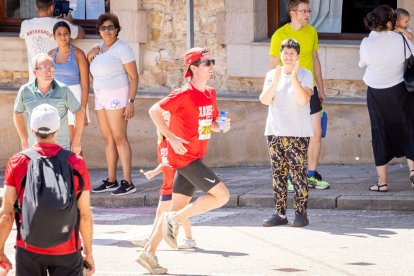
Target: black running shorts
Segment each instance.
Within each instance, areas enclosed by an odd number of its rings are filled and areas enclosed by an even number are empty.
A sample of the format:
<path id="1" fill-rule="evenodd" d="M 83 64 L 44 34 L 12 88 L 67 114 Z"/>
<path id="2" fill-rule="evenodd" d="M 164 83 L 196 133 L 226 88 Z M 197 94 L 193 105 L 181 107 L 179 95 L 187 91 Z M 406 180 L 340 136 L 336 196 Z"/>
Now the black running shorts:
<path id="1" fill-rule="evenodd" d="M 207 192 L 216 185 L 222 181 L 218 178 L 212 170 L 203 164 L 202 159 L 197 159 L 185 167 L 177 169 L 173 185 L 173 193 L 177 193 L 192 197 L 194 193 L 196 188 L 201 190 Z"/>
<path id="2" fill-rule="evenodd" d="M 313 95 L 311 96 L 310 103 L 310 113 L 311 115 L 319 112 L 322 110 L 322 107 L 320 99 L 319 99 L 317 87 L 315 86 L 313 89 Z"/>

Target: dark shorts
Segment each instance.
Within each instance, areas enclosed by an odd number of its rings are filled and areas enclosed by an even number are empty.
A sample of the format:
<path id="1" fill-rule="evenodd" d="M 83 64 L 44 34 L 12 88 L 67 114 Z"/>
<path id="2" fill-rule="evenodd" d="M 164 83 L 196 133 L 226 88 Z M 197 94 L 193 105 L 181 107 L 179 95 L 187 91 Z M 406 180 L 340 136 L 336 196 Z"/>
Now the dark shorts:
<path id="1" fill-rule="evenodd" d="M 317 87 L 315 86 L 313 89 L 313 95 L 311 96 L 310 103 L 310 113 L 311 115 L 319 112 L 322 110 L 322 107 L 320 99 L 319 99 Z"/>
<path id="2" fill-rule="evenodd" d="M 222 181 L 218 178 L 212 170 L 203 164 L 202 159 L 197 159 L 185 167 L 178 169 L 174 179 L 173 188 L 173 193 L 177 193 L 192 197 L 194 193 L 196 188 L 197 188 L 205 192 L 207 192 L 216 185 Z"/>
<path id="3" fill-rule="evenodd" d="M 34 276 L 46 276 L 48 271 L 50 276 L 83 276 L 83 262 L 82 255 L 80 250 L 72 254 L 62 255 L 49 255 L 39 254 L 31 252 L 19 247 L 16 247 L 16 276 L 25 276 L 29 275 Z"/>
<path id="4" fill-rule="evenodd" d="M 160 195 L 159 201 L 168 201 L 172 200 L 172 195 Z"/>

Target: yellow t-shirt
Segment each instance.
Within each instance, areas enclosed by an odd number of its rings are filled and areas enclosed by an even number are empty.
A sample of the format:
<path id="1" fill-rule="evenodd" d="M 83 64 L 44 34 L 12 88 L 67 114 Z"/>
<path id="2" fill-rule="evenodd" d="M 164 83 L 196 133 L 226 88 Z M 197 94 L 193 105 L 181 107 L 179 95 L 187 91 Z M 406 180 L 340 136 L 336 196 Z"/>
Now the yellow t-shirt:
<path id="1" fill-rule="evenodd" d="M 313 64 L 313 52 L 319 50 L 318 41 L 318 37 L 316 29 L 310 25 L 307 25 L 298 30 L 293 29 L 289 23 L 276 30 L 274 34 L 272 35 L 269 53 L 270 56 L 274 56 L 280 58 L 280 52 L 281 42 L 286 39 L 291 38 L 297 40 L 300 46 L 300 56 L 299 60 L 300 66 L 312 72 L 315 85 L 315 78 Z"/>

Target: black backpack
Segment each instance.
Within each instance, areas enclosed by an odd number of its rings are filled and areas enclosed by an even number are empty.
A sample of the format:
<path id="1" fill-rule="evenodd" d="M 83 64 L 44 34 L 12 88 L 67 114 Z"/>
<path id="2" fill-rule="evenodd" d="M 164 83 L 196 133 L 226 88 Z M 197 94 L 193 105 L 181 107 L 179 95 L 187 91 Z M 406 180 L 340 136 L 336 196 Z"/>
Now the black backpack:
<path id="1" fill-rule="evenodd" d="M 78 247 L 79 227 L 79 213 L 77 202 L 81 194 L 84 187 L 84 182 L 82 177 L 78 171 L 74 170 L 67 160 L 67 158 L 75 153 L 62 149 L 54 156 L 43 156 L 33 149 L 27 149 L 20 153 L 30 158 L 27 173 L 23 180 L 14 205 L 17 230 L 17 239 L 23 239 L 27 244 L 41 248 L 49 248 L 67 242 L 72 235 L 74 230 L 76 231 L 76 248 Z M 78 177 L 81 191 L 76 197 L 74 184 L 74 176 Z M 25 187 L 22 203 L 19 205 L 19 197 Z"/>

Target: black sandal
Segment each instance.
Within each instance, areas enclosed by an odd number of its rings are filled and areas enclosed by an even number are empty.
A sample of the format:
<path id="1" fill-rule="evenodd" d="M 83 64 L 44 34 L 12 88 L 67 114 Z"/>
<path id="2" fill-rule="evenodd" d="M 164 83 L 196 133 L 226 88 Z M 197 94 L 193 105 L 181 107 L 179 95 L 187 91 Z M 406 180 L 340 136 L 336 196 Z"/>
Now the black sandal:
<path id="1" fill-rule="evenodd" d="M 381 184 L 383 185 L 377 184 L 373 184 L 375 185 L 371 185 L 369 188 L 370 191 L 381 192 L 388 192 L 388 188 L 387 184 Z M 386 190 L 383 189 L 386 188 Z"/>

